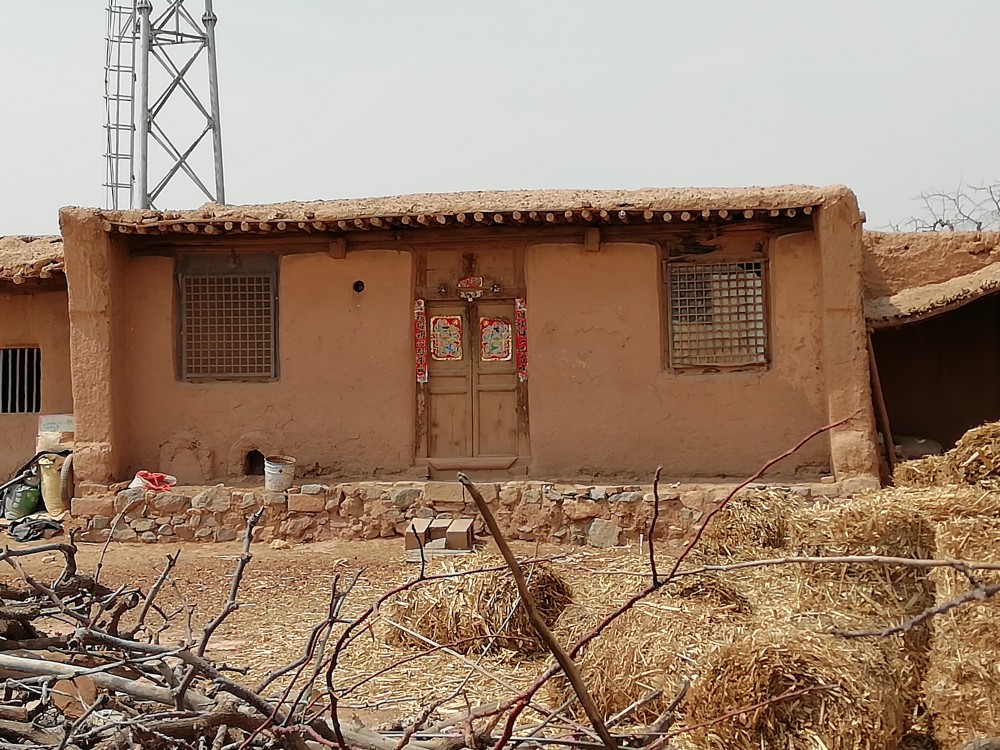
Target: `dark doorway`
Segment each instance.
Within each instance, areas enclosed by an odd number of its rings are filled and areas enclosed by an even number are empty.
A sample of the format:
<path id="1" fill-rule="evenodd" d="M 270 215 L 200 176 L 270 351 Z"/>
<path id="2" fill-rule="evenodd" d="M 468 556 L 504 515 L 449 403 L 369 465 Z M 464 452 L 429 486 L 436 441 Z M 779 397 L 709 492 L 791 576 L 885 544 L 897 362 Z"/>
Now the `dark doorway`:
<path id="1" fill-rule="evenodd" d="M 244 461 L 244 476 L 262 476 L 265 472 L 264 468 L 265 458 L 263 454 L 257 450 L 251 450 L 246 455 Z"/>
<path id="2" fill-rule="evenodd" d="M 948 449 L 969 429 L 988 421 L 1000 420 L 1000 295 L 991 295 L 924 321 L 874 332 L 872 340 L 886 405 L 893 433 L 934 439 Z"/>

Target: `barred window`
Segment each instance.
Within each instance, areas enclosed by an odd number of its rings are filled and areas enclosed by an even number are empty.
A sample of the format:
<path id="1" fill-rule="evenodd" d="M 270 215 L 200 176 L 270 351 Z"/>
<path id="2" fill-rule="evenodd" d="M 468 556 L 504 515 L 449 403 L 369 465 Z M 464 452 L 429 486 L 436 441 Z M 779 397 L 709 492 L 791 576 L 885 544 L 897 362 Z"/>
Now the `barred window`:
<path id="1" fill-rule="evenodd" d="M 707 263 L 668 263 L 669 337 L 670 362 L 673 366 L 736 365 L 758 365 L 767 363 L 767 337 L 765 293 L 765 261 L 756 260 L 745 262 Z"/>
<path id="2" fill-rule="evenodd" d="M 187 379 L 273 379 L 277 377 L 276 316 L 276 262 L 273 256 L 231 257 L 189 259 L 181 264 L 179 279 L 181 326 L 180 356 L 182 378 Z"/>
<path id="3" fill-rule="evenodd" d="M 37 347 L 20 347 L 16 348 L 0 348 L 0 414 L 40 413 L 41 409 L 41 350 Z"/>

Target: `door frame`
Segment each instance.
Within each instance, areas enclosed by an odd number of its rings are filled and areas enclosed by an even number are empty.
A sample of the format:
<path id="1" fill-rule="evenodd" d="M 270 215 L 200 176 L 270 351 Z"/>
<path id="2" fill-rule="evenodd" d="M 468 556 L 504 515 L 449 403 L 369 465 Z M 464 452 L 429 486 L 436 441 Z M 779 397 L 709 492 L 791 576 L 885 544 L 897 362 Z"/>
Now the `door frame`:
<path id="1" fill-rule="evenodd" d="M 516 422 L 518 450 L 517 455 L 501 456 L 439 457 L 430 456 L 428 450 L 430 425 L 428 412 L 429 382 L 417 382 L 415 405 L 415 450 L 414 465 L 422 471 L 427 478 L 432 478 L 433 472 L 450 472 L 464 470 L 511 477 L 527 475 L 531 459 L 530 453 L 528 407 L 528 384 L 526 379 L 516 378 Z M 428 278 L 428 253 L 453 253 L 457 263 L 461 261 L 468 275 L 475 275 L 476 268 L 468 266 L 468 257 L 500 251 L 513 253 L 513 280 L 503 284 L 503 290 L 496 296 L 485 290 L 483 299 L 510 302 L 525 298 L 524 263 L 527 241 L 479 240 L 468 244 L 456 245 L 452 243 L 432 244 L 414 248 L 414 301 L 423 300 L 427 309 L 425 320 L 430 318 L 429 306 L 436 302 L 449 302 L 467 304 L 460 296 L 454 282 L 447 284 L 447 289 L 440 289 L 435 281 Z M 478 320 L 474 321 L 470 318 L 469 331 L 469 356 L 478 356 Z M 469 388 L 473 398 L 474 379 L 470 373 Z"/>

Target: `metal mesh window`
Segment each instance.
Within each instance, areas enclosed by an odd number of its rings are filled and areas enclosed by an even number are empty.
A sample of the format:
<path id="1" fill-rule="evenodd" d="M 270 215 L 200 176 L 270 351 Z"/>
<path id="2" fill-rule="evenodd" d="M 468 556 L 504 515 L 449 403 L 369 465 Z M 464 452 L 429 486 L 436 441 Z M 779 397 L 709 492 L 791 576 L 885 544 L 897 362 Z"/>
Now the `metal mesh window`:
<path id="1" fill-rule="evenodd" d="M 41 351 L 39 347 L 0 348 L 0 413 L 6 414 L 37 413 L 41 412 Z"/>
<path id="2" fill-rule="evenodd" d="M 183 377 L 188 378 L 276 378 L 275 313 L 275 275 L 267 273 L 257 274 L 181 274 L 182 346 Z"/>
<path id="3" fill-rule="evenodd" d="M 675 366 L 704 365 L 742 365 L 765 364 L 767 360 L 767 338 L 764 271 L 766 263 L 759 261 L 730 263 L 669 263 L 668 289 L 670 317 L 670 361 Z"/>

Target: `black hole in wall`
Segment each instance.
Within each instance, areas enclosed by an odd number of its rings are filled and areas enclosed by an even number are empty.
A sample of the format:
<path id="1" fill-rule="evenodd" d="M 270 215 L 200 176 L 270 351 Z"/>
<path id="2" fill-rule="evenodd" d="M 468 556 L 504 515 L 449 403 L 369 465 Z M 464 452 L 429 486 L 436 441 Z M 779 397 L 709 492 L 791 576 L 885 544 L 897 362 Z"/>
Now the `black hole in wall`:
<path id="1" fill-rule="evenodd" d="M 352 287 L 354 292 L 359 293 L 363 292 L 365 288 L 365 284 L 362 280 L 358 280 L 353 283 Z"/>
<path id="2" fill-rule="evenodd" d="M 251 450 L 246 455 L 244 461 L 244 476 L 263 476 L 265 472 L 264 469 L 265 457 L 259 450 Z"/>

